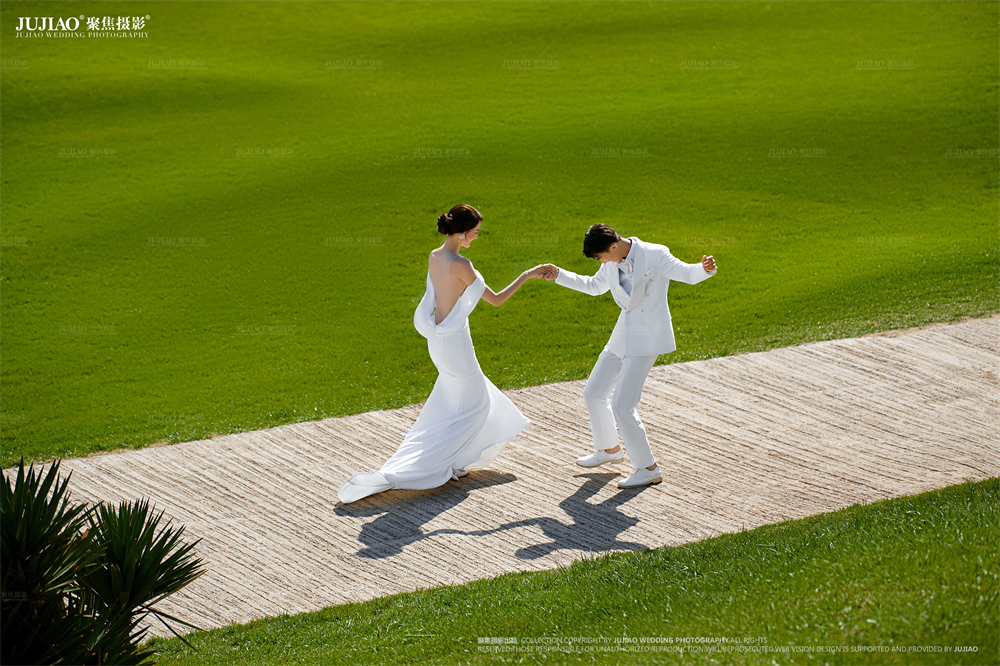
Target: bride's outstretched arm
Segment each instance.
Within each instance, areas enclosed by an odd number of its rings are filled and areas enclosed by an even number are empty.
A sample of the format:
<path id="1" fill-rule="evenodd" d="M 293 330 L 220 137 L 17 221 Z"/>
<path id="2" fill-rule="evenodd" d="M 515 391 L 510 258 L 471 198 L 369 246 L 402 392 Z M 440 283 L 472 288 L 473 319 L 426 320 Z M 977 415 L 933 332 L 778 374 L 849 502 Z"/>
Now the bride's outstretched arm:
<path id="1" fill-rule="evenodd" d="M 487 285 L 485 289 L 482 298 L 492 305 L 499 307 L 523 285 L 528 280 L 532 278 L 539 277 L 546 273 L 546 269 L 542 266 L 537 266 L 522 273 L 509 285 L 501 291 L 496 293 Z"/>

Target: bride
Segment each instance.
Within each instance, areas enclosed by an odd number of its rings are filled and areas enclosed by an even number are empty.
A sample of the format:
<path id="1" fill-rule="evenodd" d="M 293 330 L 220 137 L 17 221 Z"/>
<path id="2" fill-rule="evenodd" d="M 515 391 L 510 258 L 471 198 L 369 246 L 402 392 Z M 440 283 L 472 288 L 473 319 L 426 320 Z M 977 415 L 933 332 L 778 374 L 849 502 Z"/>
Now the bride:
<path id="1" fill-rule="evenodd" d="M 507 442 L 527 426 L 529 421 L 505 395 L 483 374 L 475 354 L 468 319 L 480 299 L 499 307 L 529 279 L 536 277 L 555 279 L 542 265 L 524 272 L 500 293 L 492 292 L 469 260 L 458 252 L 477 238 L 483 216 L 474 208 L 462 203 L 438 218 L 438 231 L 447 236 L 443 245 L 430 253 L 425 294 L 415 310 L 414 326 L 427 340 L 429 354 L 439 373 L 431 393 L 412 428 L 406 432 L 399 448 L 378 471 L 353 474 L 337 491 L 339 500 L 346 504 L 389 489 L 429 489 L 466 475 L 466 470 L 485 467 L 499 454 Z"/>

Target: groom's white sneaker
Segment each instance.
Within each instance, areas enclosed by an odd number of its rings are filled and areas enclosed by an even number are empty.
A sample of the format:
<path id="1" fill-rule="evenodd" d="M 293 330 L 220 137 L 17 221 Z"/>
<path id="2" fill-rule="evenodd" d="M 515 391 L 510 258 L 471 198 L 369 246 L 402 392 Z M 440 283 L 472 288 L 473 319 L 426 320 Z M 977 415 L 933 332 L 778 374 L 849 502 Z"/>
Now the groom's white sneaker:
<path id="1" fill-rule="evenodd" d="M 618 488 L 634 488 L 659 483 L 663 480 L 658 465 L 653 471 L 646 468 L 637 469 L 630 477 L 618 483 Z"/>
<path id="2" fill-rule="evenodd" d="M 594 467 L 611 462 L 621 462 L 624 458 L 624 452 L 620 447 L 619 450 L 613 453 L 608 453 L 603 450 L 599 450 L 590 455 L 576 459 L 577 464 L 583 467 L 588 468 Z"/>

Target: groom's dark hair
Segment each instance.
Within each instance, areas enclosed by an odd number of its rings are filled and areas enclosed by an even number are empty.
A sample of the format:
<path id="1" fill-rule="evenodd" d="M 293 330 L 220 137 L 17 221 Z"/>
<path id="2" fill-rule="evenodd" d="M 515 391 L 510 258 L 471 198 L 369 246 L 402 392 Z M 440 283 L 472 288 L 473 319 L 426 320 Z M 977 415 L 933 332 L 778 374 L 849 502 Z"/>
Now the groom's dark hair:
<path id="1" fill-rule="evenodd" d="M 608 251 L 611 245 L 622 240 L 618 233 L 610 227 L 604 224 L 595 224 L 588 229 L 585 235 L 583 253 L 587 258 L 597 258 L 597 254 Z"/>

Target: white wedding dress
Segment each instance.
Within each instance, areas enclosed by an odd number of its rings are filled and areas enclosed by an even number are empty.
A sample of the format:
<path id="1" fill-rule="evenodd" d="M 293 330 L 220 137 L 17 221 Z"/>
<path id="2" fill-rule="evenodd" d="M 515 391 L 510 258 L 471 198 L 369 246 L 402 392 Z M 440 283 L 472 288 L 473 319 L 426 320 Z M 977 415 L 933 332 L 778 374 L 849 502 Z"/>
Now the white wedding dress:
<path id="1" fill-rule="evenodd" d="M 427 339 L 429 354 L 439 373 L 431 393 L 412 428 L 406 432 L 399 448 L 378 471 L 353 474 L 337 491 L 339 500 L 346 504 L 389 489 L 429 489 L 442 485 L 465 470 L 485 467 L 501 452 L 506 443 L 531 423 L 512 402 L 483 374 L 475 354 L 468 321 L 469 316 L 478 303 L 486 287 L 482 276 L 476 271 L 476 280 L 468 286 L 446 318 L 439 324 L 435 324 L 435 290 L 428 271 L 425 293 L 415 311 L 414 326 Z"/>

